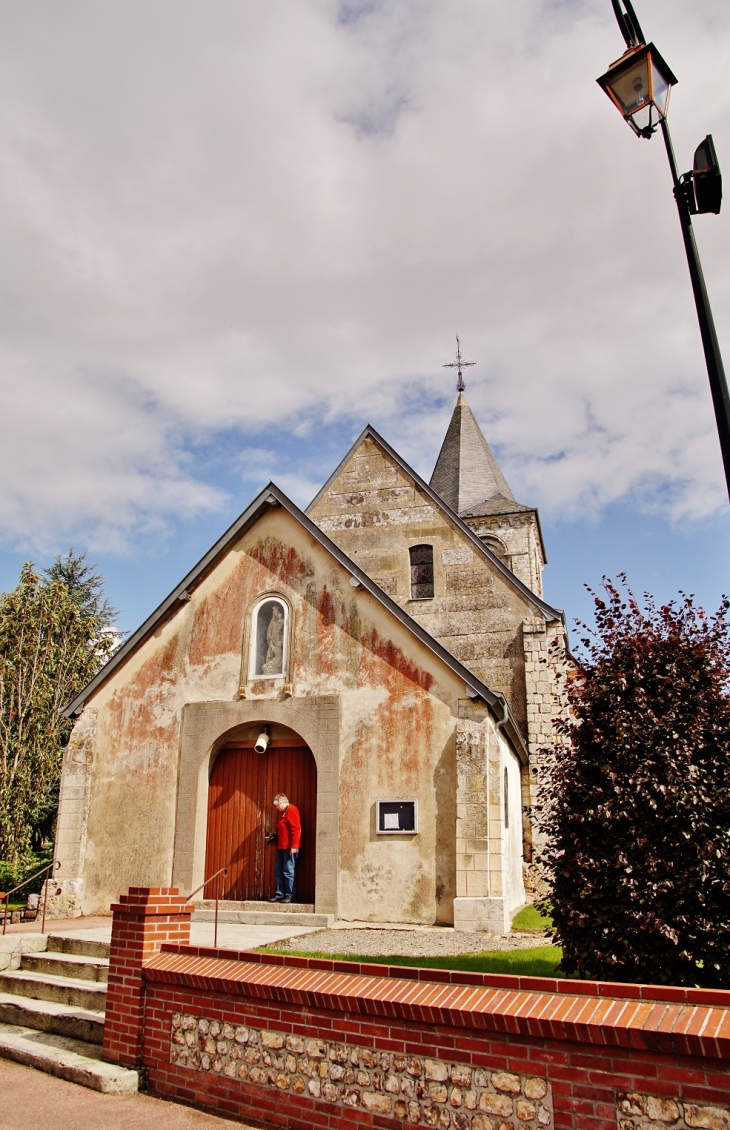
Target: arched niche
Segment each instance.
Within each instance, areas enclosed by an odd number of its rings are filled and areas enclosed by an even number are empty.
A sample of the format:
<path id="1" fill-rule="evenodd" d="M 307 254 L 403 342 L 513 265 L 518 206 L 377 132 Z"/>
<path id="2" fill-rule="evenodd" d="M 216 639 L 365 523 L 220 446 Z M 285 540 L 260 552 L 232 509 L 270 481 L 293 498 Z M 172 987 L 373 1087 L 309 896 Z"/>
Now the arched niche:
<path id="1" fill-rule="evenodd" d="M 290 646 L 290 610 L 288 602 L 278 594 L 272 593 L 259 598 L 251 610 L 249 638 L 249 650 L 247 666 L 247 675 L 249 680 L 276 679 L 286 678 Z"/>

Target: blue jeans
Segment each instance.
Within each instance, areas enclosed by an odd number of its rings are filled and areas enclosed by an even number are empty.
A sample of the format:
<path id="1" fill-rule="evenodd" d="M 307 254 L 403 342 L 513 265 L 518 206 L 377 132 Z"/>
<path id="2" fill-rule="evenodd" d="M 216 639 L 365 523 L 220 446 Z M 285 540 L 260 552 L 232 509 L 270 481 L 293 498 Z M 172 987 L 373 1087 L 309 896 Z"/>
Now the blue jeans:
<path id="1" fill-rule="evenodd" d="M 276 898 L 280 900 L 287 898 L 294 900 L 296 885 L 296 865 L 298 857 L 298 850 L 291 854 L 289 849 L 277 849 L 275 868 Z"/>

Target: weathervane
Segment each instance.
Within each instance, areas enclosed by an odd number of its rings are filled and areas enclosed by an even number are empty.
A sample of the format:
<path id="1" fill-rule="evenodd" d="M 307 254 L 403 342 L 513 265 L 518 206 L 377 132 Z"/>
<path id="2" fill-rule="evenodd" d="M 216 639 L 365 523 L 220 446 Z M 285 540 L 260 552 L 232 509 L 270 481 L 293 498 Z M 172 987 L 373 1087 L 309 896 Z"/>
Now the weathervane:
<path id="1" fill-rule="evenodd" d="M 467 367 L 474 366 L 477 362 L 464 361 L 460 349 L 460 338 L 457 330 L 456 337 L 457 348 L 455 361 L 443 364 L 443 367 L 456 368 L 458 377 L 457 382 L 457 391 L 461 393 L 466 390 L 462 374 L 462 368 Z"/>

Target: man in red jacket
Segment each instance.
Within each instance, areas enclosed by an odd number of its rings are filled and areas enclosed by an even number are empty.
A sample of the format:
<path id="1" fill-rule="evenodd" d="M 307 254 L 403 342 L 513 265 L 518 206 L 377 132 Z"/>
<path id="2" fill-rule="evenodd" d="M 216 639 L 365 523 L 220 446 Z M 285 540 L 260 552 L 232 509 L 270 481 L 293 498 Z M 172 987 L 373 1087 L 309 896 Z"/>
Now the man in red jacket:
<path id="1" fill-rule="evenodd" d="M 296 867 L 301 840 L 301 821 L 299 811 L 284 794 L 278 794 L 273 802 L 278 814 L 276 833 L 268 839 L 277 841 L 277 854 L 275 870 L 276 895 L 269 901 L 288 903 L 293 902 L 295 891 Z"/>

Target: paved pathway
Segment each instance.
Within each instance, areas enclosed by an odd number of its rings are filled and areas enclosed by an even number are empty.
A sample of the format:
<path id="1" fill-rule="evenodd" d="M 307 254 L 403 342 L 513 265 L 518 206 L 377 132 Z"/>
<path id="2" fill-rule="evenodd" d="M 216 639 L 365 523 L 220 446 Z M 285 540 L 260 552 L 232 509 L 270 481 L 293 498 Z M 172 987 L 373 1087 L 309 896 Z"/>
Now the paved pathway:
<path id="1" fill-rule="evenodd" d="M 545 935 L 512 932 L 506 935 L 494 935 L 455 930 L 451 927 L 417 926 L 390 923 L 379 925 L 338 921 L 330 930 L 314 927 L 218 923 L 218 947 L 242 951 L 271 945 L 296 951 L 321 952 L 347 955 L 435 957 L 487 951 L 523 949 L 549 945 L 551 941 Z M 111 919 L 106 917 L 46 921 L 46 932 L 56 935 L 71 935 L 92 940 L 109 941 L 111 936 Z M 194 919 L 191 924 L 191 944 L 212 947 L 214 938 L 214 922 L 196 923 Z M 40 924 L 29 923 L 8 927 L 8 932 L 20 933 L 40 932 Z"/>
<path id="2" fill-rule="evenodd" d="M 77 1130 L 82 1127 L 86 1130 L 200 1130 L 246 1130 L 246 1125 L 140 1094 L 118 1096 L 102 1094 L 15 1063 L 0 1059 L 0 1092 L 2 1099 L 0 1110 L 0 1130 Z"/>
<path id="3" fill-rule="evenodd" d="M 259 925 L 218 923 L 218 947 L 239 950 L 248 950 L 317 932 L 317 927 Z M 71 935 L 89 940 L 109 941 L 111 937 L 111 917 L 89 918 L 84 919 L 46 920 L 46 933 L 56 935 Z M 214 922 L 196 923 L 194 919 L 191 925 L 191 945 L 212 946 L 214 939 Z M 24 923 L 7 927 L 7 933 L 40 933 L 40 923 Z"/>

